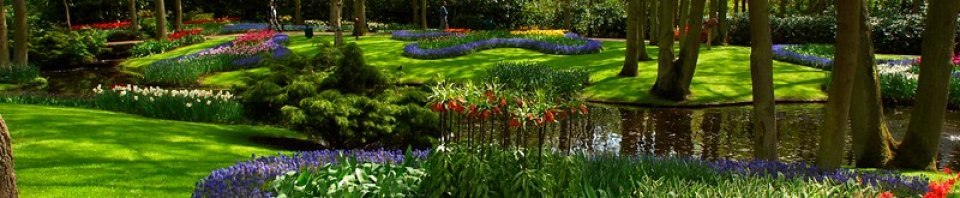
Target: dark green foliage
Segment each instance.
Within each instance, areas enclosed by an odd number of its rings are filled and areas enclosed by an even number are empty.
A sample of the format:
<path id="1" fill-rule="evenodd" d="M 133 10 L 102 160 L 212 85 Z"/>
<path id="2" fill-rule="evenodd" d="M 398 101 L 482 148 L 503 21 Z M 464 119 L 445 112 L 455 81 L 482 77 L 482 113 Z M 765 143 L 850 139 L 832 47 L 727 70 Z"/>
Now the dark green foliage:
<path id="1" fill-rule="evenodd" d="M 178 47 L 182 44 L 178 41 L 156 40 L 147 40 L 143 42 L 138 44 L 131 48 L 130 53 L 135 57 L 142 57 L 151 55 L 155 54 L 159 54 Z"/>
<path id="2" fill-rule="evenodd" d="M 359 49 L 354 43 L 342 49 L 342 56 L 335 47 L 327 43 L 318 45 L 320 53 L 311 59 L 296 56 L 275 60 L 268 60 L 265 64 L 272 70 L 268 74 L 259 76 L 247 76 L 244 85 L 236 88 L 251 118 L 284 124 L 325 142 L 329 146 L 337 148 L 361 148 L 370 146 L 393 147 L 401 148 L 410 145 L 422 148 L 428 146 L 438 134 L 438 115 L 425 108 L 427 93 L 411 88 L 391 88 L 388 79 L 375 68 L 365 65 Z"/>
<path id="3" fill-rule="evenodd" d="M 500 84 L 504 84 L 506 88 L 525 92 L 546 91 L 547 95 L 567 98 L 579 96 L 579 93 L 590 83 L 589 76 L 589 72 L 582 70 L 561 70 L 552 68 L 538 63 L 530 62 L 501 62 L 486 71 L 486 75 L 483 76 L 483 81 Z"/>
<path id="4" fill-rule="evenodd" d="M 333 73 L 328 79 L 327 85 L 344 93 L 368 95 L 375 95 L 380 93 L 390 85 L 390 80 L 378 69 L 372 66 L 366 65 L 362 51 L 356 43 L 350 43 L 342 49 L 343 55 L 339 60 L 336 68 Z"/>
<path id="5" fill-rule="evenodd" d="M 832 59 L 835 54 L 835 49 L 833 45 L 829 44 L 807 44 L 803 45 L 792 45 L 785 48 L 787 50 L 798 53 L 804 55 L 809 55 L 821 57 L 828 58 Z"/>
<path id="6" fill-rule="evenodd" d="M 34 66 L 11 66 L 7 67 L 0 67 L 0 83 L 23 84 L 46 84 L 46 80 L 40 77 L 40 73 L 39 69 Z"/>
<path id="7" fill-rule="evenodd" d="M 45 31 L 32 39 L 29 58 L 31 62 L 43 68 L 61 68 L 81 65 L 95 61 L 97 56 L 103 52 L 107 42 L 105 33 L 92 30 L 86 30 L 82 31 Z"/>
<path id="8" fill-rule="evenodd" d="M 425 175 L 422 169 L 408 165 L 398 165 L 390 163 L 359 163 L 354 159 L 343 157 L 338 164 L 328 164 L 315 170 L 309 170 L 298 172 L 292 171 L 280 176 L 269 184 L 268 190 L 275 193 L 276 197 L 338 197 L 351 198 L 374 197 L 413 197 L 415 191 L 419 189 L 419 184 Z"/>
<path id="9" fill-rule="evenodd" d="M 147 37 L 143 34 L 144 33 L 131 31 L 131 30 L 124 29 L 122 30 L 107 30 L 107 35 L 106 39 L 111 42 L 116 41 L 125 41 L 136 40 L 141 39 Z"/>

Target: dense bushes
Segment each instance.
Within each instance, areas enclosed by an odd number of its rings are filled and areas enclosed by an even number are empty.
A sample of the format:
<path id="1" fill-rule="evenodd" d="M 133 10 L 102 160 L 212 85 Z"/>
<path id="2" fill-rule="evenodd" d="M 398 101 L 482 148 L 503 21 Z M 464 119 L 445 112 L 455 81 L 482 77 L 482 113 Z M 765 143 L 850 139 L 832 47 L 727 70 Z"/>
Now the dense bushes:
<path id="1" fill-rule="evenodd" d="M 874 46 L 877 53 L 890 54 L 920 54 L 920 49 L 924 27 L 923 18 L 918 15 L 905 14 L 907 15 L 894 15 L 872 18 L 871 22 L 874 26 L 873 32 Z M 775 17 L 771 19 L 774 43 L 783 44 L 830 43 L 834 43 L 836 29 L 835 16 L 831 14 L 813 16 L 796 16 L 781 18 Z M 748 16 L 744 15 L 738 15 L 731 18 L 730 43 L 740 45 L 749 45 L 750 40 Z"/>
<path id="2" fill-rule="evenodd" d="M 409 145 L 420 147 L 428 147 L 436 136 L 438 115 L 424 108 L 427 94 L 422 91 L 411 88 L 395 88 L 387 77 L 378 70 L 364 63 L 362 53 L 356 44 L 351 44 L 338 51 L 327 43 L 320 46 L 320 53 L 311 59 L 296 56 L 266 62 L 272 72 L 266 75 L 248 76 L 243 86 L 237 87 L 250 116 L 255 118 L 279 123 L 299 130 L 329 146 L 337 148 L 359 148 L 371 146 L 401 147 Z"/>
<path id="3" fill-rule="evenodd" d="M 30 61 L 43 68 L 61 68 L 80 65 L 92 62 L 96 60 L 96 56 L 103 52 L 107 42 L 106 35 L 102 32 L 91 30 L 85 30 L 81 31 L 71 31 L 67 32 L 61 31 L 44 31 L 38 36 L 33 38 L 30 50 Z"/>

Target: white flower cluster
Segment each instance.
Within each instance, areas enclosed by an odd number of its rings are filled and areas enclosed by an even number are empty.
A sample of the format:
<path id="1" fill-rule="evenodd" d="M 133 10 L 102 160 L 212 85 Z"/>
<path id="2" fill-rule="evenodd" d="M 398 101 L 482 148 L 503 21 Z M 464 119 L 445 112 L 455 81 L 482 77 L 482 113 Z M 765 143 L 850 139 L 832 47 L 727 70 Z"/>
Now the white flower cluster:
<path id="1" fill-rule="evenodd" d="M 208 106 L 214 101 L 230 101 L 234 99 L 234 95 L 227 91 L 194 90 L 168 90 L 157 87 L 141 87 L 134 85 L 127 84 L 126 86 L 115 86 L 109 89 L 113 92 L 117 93 L 121 96 L 126 96 L 127 94 L 131 94 L 134 100 L 139 100 L 139 96 L 148 97 L 150 101 L 154 101 L 156 97 L 175 97 L 193 100 L 195 99 L 197 103 L 203 103 L 204 100 Z M 99 85 L 93 89 L 93 92 L 99 95 L 104 93 L 103 85 Z M 188 108 L 193 105 L 191 104 L 187 103 Z"/>
<path id="2" fill-rule="evenodd" d="M 877 71 L 879 75 L 900 75 L 910 79 L 917 80 L 918 75 L 912 72 L 911 73 L 912 65 L 885 64 L 879 64 L 877 67 Z"/>

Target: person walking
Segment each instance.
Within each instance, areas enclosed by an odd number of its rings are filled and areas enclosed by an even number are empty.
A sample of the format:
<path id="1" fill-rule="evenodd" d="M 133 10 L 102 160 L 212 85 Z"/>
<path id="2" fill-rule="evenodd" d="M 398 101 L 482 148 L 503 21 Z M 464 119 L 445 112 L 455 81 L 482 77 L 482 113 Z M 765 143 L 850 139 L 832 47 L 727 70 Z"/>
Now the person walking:
<path id="1" fill-rule="evenodd" d="M 270 0 L 269 3 L 269 9 L 268 13 L 269 21 L 272 30 L 273 29 L 282 32 L 284 31 L 282 24 L 279 21 L 278 15 L 276 9 L 277 11 L 276 4 L 276 0 Z"/>
<path id="2" fill-rule="evenodd" d="M 440 28 L 445 29 L 443 30 L 449 29 L 448 16 L 448 11 L 446 7 L 447 5 L 447 1 L 443 1 L 443 2 L 440 8 L 441 22 L 440 20 L 441 24 Z"/>

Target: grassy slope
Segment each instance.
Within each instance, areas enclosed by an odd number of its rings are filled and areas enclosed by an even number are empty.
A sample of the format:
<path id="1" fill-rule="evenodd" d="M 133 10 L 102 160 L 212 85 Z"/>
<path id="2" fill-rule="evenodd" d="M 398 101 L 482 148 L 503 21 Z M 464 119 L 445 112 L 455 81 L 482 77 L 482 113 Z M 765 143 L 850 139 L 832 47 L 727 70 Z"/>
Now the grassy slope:
<path id="1" fill-rule="evenodd" d="M 367 63 L 395 73 L 400 65 L 404 66 L 399 79 L 405 83 L 421 83 L 440 74 L 447 78 L 460 79 L 478 78 L 483 70 L 500 61 L 535 61 L 559 68 L 575 68 L 591 71 L 593 85 L 586 89 L 585 96 L 594 101 L 637 103 L 661 105 L 669 105 L 673 103 L 655 99 L 647 92 L 652 86 L 656 77 L 656 61 L 644 61 L 640 66 L 640 76 L 633 78 L 621 78 L 616 76 L 622 66 L 625 46 L 623 42 L 604 42 L 605 49 L 602 53 L 576 56 L 548 55 L 522 49 L 500 49 L 488 50 L 457 58 L 437 60 L 420 60 L 402 57 L 402 49 L 405 42 L 391 40 L 386 36 L 364 37 L 359 43 L 365 51 Z M 716 47 L 711 50 L 703 49 L 699 59 L 698 66 L 691 89 L 693 93 L 689 100 L 679 105 L 688 105 L 737 102 L 747 102 L 752 100 L 749 61 L 750 48 L 746 47 Z M 827 96 L 819 89 L 827 73 L 816 69 L 780 62 L 774 62 L 776 97 L 781 100 L 824 100 Z M 207 86 L 224 87 L 237 82 L 234 78 L 241 72 L 229 72 L 212 76 L 202 84 Z M 289 47 L 301 55 L 312 56 L 315 52 L 311 50 L 312 42 L 301 36 L 294 36 Z M 657 57 L 657 47 L 648 46 L 648 51 L 652 57 Z"/>
<path id="2" fill-rule="evenodd" d="M 182 47 L 160 54 L 156 54 L 144 57 L 128 59 L 121 63 L 121 66 L 127 69 L 138 69 L 146 66 L 156 61 L 161 60 L 167 59 L 184 55 L 196 52 L 215 46 L 219 45 L 225 42 L 231 41 L 234 37 L 230 36 L 224 36 L 211 39 L 201 43 Z"/>
<path id="3" fill-rule="evenodd" d="M 23 197 L 188 197 L 192 191 L 194 184 L 214 170 L 248 158 L 253 154 L 261 155 L 276 154 L 278 150 L 258 146 L 247 139 L 251 136 L 286 136 L 295 137 L 296 133 L 280 129 L 264 127 L 217 125 L 151 119 L 127 114 L 90 110 L 23 105 L 0 104 L 0 111 L 10 127 L 14 144 L 18 182 Z"/>

